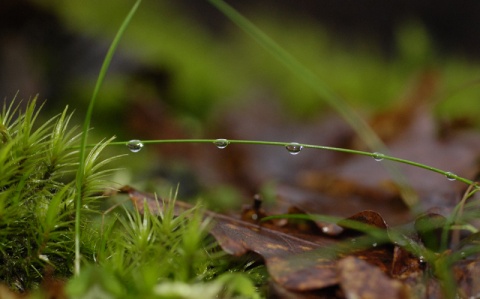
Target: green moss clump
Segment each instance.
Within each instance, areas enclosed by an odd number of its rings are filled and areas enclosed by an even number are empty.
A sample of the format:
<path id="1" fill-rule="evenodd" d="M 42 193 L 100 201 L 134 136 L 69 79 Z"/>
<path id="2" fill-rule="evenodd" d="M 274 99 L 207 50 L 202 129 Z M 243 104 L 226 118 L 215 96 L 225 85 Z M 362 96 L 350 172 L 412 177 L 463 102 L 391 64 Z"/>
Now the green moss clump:
<path id="1" fill-rule="evenodd" d="M 79 137 L 74 128 L 69 128 L 70 115 L 67 108 L 59 115 L 37 125 L 40 109 L 36 107 L 36 98 L 27 104 L 24 109 L 14 101 L 8 105 L 4 104 L 0 117 L 0 281 L 15 290 L 22 292 L 36 288 L 41 282 L 46 271 L 52 272 L 54 276 L 69 277 L 72 273 L 72 265 L 74 258 L 74 223 L 75 171 L 78 165 L 78 153 L 73 147 Z M 95 199 L 95 193 L 100 186 L 97 180 L 94 185 L 87 177 L 85 181 L 87 193 L 84 197 L 83 208 L 87 209 Z M 92 155 L 89 162 L 93 164 L 98 155 Z"/>

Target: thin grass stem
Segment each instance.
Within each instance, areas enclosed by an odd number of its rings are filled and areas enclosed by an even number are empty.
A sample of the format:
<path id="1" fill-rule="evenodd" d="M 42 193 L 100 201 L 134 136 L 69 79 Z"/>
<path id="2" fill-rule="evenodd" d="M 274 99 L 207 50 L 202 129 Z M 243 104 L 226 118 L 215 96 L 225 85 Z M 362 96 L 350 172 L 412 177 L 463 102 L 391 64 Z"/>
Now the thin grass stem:
<path id="1" fill-rule="evenodd" d="M 82 202 L 83 192 L 82 188 L 84 180 L 84 171 L 86 155 L 87 139 L 94 107 L 100 88 L 102 85 L 112 59 L 121 38 L 142 0 L 137 0 L 122 23 L 110 47 L 104 60 L 97 79 L 96 83 L 87 111 L 83 127 L 79 152 L 79 165 L 76 178 L 76 190 L 77 190 L 75 206 L 75 262 L 74 271 L 77 276 L 80 272 L 80 263 L 81 259 L 80 250 L 80 236 L 81 232 L 80 227 L 81 208 Z"/>
<path id="2" fill-rule="evenodd" d="M 378 160 L 376 161 L 387 160 L 413 166 L 419 168 L 426 169 L 426 170 L 444 175 L 447 179 L 459 181 L 468 185 L 473 185 L 475 189 L 479 189 L 480 187 L 477 183 L 473 181 L 444 170 L 417 162 L 388 155 L 376 152 L 370 152 L 350 149 L 327 146 L 315 145 L 311 144 L 299 143 L 297 144 L 303 148 L 307 148 L 340 152 L 359 155 L 368 156 Z M 215 143 L 219 139 L 164 139 L 162 140 L 138 140 L 143 144 L 156 144 L 189 143 Z M 247 140 L 226 139 L 225 141 L 229 144 L 244 144 L 257 145 L 280 146 L 284 147 L 292 143 L 290 142 L 269 141 Z M 119 145 L 124 146 L 129 143 L 126 141 L 110 142 L 109 145 Z"/>

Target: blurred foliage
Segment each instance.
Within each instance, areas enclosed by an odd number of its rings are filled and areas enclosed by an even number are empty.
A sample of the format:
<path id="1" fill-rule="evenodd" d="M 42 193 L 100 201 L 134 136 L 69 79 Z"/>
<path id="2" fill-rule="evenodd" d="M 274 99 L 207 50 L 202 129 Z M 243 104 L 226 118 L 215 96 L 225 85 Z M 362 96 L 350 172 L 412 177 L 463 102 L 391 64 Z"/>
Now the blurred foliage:
<path id="1" fill-rule="evenodd" d="M 278 96 L 289 110 L 299 117 L 316 115 L 326 108 L 320 98 L 242 32 L 232 25 L 209 31 L 177 6 L 167 1 L 145 1 L 126 34 L 119 55 L 125 55 L 136 62 L 154 69 L 165 69 L 169 77 L 163 100 L 170 104 L 179 115 L 187 114 L 203 120 L 212 112 L 212 108 L 220 103 L 239 100 L 258 90 L 266 90 Z M 414 75 L 428 68 L 436 69 L 443 79 L 442 93 L 437 96 L 442 100 L 438 110 L 445 117 L 464 115 L 472 116 L 480 111 L 480 102 L 476 99 L 480 94 L 480 87 L 476 84 L 464 87 L 479 77 L 478 65 L 457 57 L 440 57 L 423 26 L 417 22 L 408 22 L 397 30 L 397 49 L 391 54 L 385 55 L 374 42 L 361 37 L 349 43 L 339 43 L 335 37 L 325 32 L 318 24 L 308 18 L 298 19 L 290 16 L 258 11 L 247 12 L 246 16 L 314 71 L 353 105 L 369 110 L 383 109 L 399 99 Z M 40 1 L 43 5 L 55 11 L 70 30 L 102 40 L 110 38 L 130 6 L 132 1 Z M 103 90 L 100 105 L 111 107 L 117 105 L 133 91 L 134 85 L 122 75 L 113 73 Z M 83 84 L 76 89 L 78 98 L 88 99 L 89 88 Z"/>
<path id="2" fill-rule="evenodd" d="M 212 137 L 212 130 L 225 113 L 244 103 L 251 103 L 256 97 L 265 95 L 281 102 L 289 117 L 308 120 L 317 117 L 330 109 L 313 91 L 243 32 L 218 12 L 207 16 L 209 22 L 217 25 L 208 27 L 183 6 L 170 1 L 144 1 L 122 39 L 96 104 L 92 122 L 92 141 L 115 134 L 119 140 L 155 138 L 195 138 Z M 436 116 L 445 122 L 461 119 L 480 127 L 480 122 L 476 116 L 480 111 L 480 75 L 477 63 L 459 56 L 448 56 L 439 52 L 422 23 L 413 19 L 399 27 L 395 34 L 396 46 L 386 54 L 375 41 L 362 36 L 347 42 L 326 31 L 312 19 L 277 11 L 254 10 L 241 12 L 300 61 L 307 66 L 362 114 L 367 115 L 393 107 L 404 98 L 412 84 L 424 72 L 433 70 L 439 79 L 439 88 L 433 99 Z M 108 45 L 133 2 L 129 0 L 84 1 L 74 0 L 70 1 L 38 0 L 37 3 L 58 17 L 63 27 L 59 29 L 92 41 L 89 57 L 96 57 L 90 60 L 82 58 L 81 62 L 88 64 L 87 71 L 72 80 L 61 98 L 77 104 L 81 115 L 86 106 Z M 188 158 L 180 148 L 178 155 L 151 148 L 131 158 L 122 159 L 122 166 L 128 170 L 117 173 L 115 181 L 125 184 L 133 184 L 142 189 L 162 193 L 180 184 L 181 198 L 197 196 L 203 187 L 192 175 Z M 155 117 L 165 120 L 151 124 L 143 120 L 153 134 L 149 136 L 132 126 L 131 119 L 146 116 L 134 114 L 138 103 L 161 105 L 151 113 L 164 113 Z M 217 186 L 219 192 L 206 191 L 203 195 L 204 199 L 223 197 L 228 205 L 240 196 L 227 186 Z M 174 122 L 188 135 L 178 136 L 168 125 Z M 108 150 L 113 155 L 126 153 L 124 148 L 115 147 Z M 163 135 L 157 131 L 171 132 Z"/>
<path id="3" fill-rule="evenodd" d="M 188 123 L 201 135 L 203 126 L 219 111 L 217 107 L 228 107 L 247 99 L 252 94 L 265 91 L 280 100 L 293 116 L 299 118 L 314 117 L 328 109 L 315 93 L 292 75 L 247 36 L 232 25 L 209 31 L 171 1 L 144 1 L 127 32 L 106 82 L 102 88 L 93 123 L 100 128 L 95 134 L 102 135 L 104 131 L 122 136 L 124 114 L 129 113 L 127 103 L 148 95 L 169 105 L 170 113 Z M 480 125 L 477 115 L 480 111 L 479 65 L 461 57 L 439 55 L 422 24 L 413 21 L 398 28 L 396 50 L 392 53 L 384 54 L 373 41 L 360 38 L 349 43 L 341 43 L 308 18 L 300 19 L 257 11 L 244 14 L 316 73 L 353 105 L 368 112 L 386 108 L 402 98 L 410 80 L 423 70 L 436 70 L 442 79 L 440 91 L 436 98 L 438 117 L 449 119 L 465 116 Z M 70 117 L 65 114 L 53 120 L 34 135 L 30 135 L 31 128 L 28 122 L 20 129 L 12 129 L 21 123 L 2 124 L 3 161 L 9 165 L 22 165 L 23 169 L 11 168 L 14 173 L 1 173 L 7 177 L 1 191 L 0 212 L 10 218 L 2 218 L 2 232 L 2 258 L 21 266 L 2 269 L 4 281 L 20 290 L 36 286 L 41 279 L 43 267 L 51 262 L 65 263 L 62 274 L 69 275 L 71 270 L 72 216 L 72 191 L 68 182 L 55 180 L 57 160 L 47 160 L 59 154 L 48 142 L 62 139 L 44 132 Z M 171 235 L 160 235 L 164 224 L 154 217 L 126 214 L 115 219 L 125 234 L 113 239 L 118 245 L 104 248 L 105 271 L 92 266 L 70 284 L 72 293 L 83 294 L 95 283 L 112 294 L 123 291 L 127 282 L 136 279 L 125 269 L 135 267 L 135 259 L 141 260 L 146 267 L 136 269 L 152 291 L 160 293 L 185 289 L 184 285 L 159 285 L 157 278 L 185 274 L 180 281 L 191 282 L 197 272 L 230 267 L 230 263 L 219 265 L 186 265 L 187 259 L 173 259 L 179 254 L 189 253 L 185 238 L 174 229 Z M 37 4 L 55 13 L 67 32 L 95 41 L 96 58 L 89 62 L 99 69 L 108 44 L 133 2 L 128 0 L 82 1 L 35 0 Z M 160 244 L 148 241 L 142 250 L 137 250 L 144 240 L 127 239 L 147 232 L 161 237 L 179 235 L 173 244 L 182 250 L 169 252 L 170 262 L 185 264 L 173 266 L 183 271 L 150 274 L 164 269 L 148 266 L 152 258 L 162 259 L 157 250 Z M 97 73 L 87 71 L 68 83 L 64 100 L 77 104 L 82 111 L 90 97 Z M 189 226 L 181 223 L 181 229 L 189 230 L 185 236 L 197 236 L 196 243 L 190 246 L 192 254 L 208 255 L 203 250 L 204 241 L 198 233 L 201 223 Z M 225 206 L 237 201 L 238 195 L 233 188 L 226 186 L 205 196 L 225 199 Z M 148 171 L 158 160 L 148 154 L 132 163 L 140 171 Z M 164 80 L 157 86 L 155 82 L 143 82 L 140 70 L 164 75 Z M 14 146 L 9 139 L 12 134 L 25 144 L 16 157 L 6 153 Z M 117 171 L 117 182 L 133 180 L 129 172 Z M 29 229 L 21 236 L 11 237 L 27 223 Z M 92 256 L 95 249 L 87 241 L 86 256 Z M 5 204 L 12 193 L 17 202 L 13 205 Z M 225 276 L 222 287 L 237 280 Z M 27 284 L 18 280 L 25 275 L 32 277 Z M 128 268 L 122 263 L 126 254 L 130 254 Z M 33 194 L 40 190 L 43 197 L 37 202 Z M 237 293 L 245 287 L 233 285 L 232 293 Z M 213 284 L 203 286 L 217 292 L 218 286 Z M 154 223 L 155 227 L 142 228 L 143 223 Z M 35 120 L 34 108 L 30 108 L 30 119 Z M 58 147 L 68 146 L 68 137 Z M 54 200 L 62 205 L 47 205 Z M 95 191 L 99 187 L 91 181 Z M 149 256 L 144 252 L 158 252 Z M 124 251 L 127 244 L 130 252 Z M 10 162 L 12 156 L 17 162 Z"/>

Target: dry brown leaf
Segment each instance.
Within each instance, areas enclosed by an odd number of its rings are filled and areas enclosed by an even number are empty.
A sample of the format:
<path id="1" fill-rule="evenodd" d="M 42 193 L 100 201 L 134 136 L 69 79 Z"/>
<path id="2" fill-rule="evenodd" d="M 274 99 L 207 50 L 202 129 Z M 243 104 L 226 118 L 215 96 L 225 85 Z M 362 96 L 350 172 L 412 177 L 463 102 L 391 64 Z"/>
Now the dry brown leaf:
<path id="1" fill-rule="evenodd" d="M 387 298 L 396 299 L 404 299 L 409 298 L 407 289 L 403 285 L 402 283 L 386 276 L 381 270 L 358 258 L 350 256 L 343 259 L 338 262 L 338 267 L 340 279 L 340 284 L 345 294 L 346 298 L 379 299 Z"/>
<path id="2" fill-rule="evenodd" d="M 395 245 L 394 251 L 391 272 L 392 277 L 397 278 L 404 280 L 419 273 L 423 271 L 424 267 L 417 257 L 400 247 Z"/>

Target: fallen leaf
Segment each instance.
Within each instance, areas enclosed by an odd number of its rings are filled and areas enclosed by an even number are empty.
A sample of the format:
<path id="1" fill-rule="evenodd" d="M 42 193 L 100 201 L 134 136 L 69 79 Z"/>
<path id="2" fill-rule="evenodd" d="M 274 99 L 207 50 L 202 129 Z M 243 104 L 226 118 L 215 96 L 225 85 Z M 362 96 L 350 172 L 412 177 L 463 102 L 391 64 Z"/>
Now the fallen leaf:
<path id="1" fill-rule="evenodd" d="M 387 298 L 398 299 L 409 298 L 407 289 L 403 285 L 402 283 L 386 276 L 384 272 L 364 261 L 355 257 L 349 256 L 339 261 L 338 265 L 340 280 L 340 285 L 345 294 L 346 298 L 357 298 L 380 299 Z"/>
<path id="2" fill-rule="evenodd" d="M 407 251 L 399 246 L 395 246 L 393 256 L 392 267 L 390 272 L 392 277 L 402 279 L 400 280 L 405 280 L 413 276 L 417 276 L 417 274 L 423 272 L 424 266 L 420 262 L 418 257 L 416 257 L 411 253 Z"/>
<path id="3" fill-rule="evenodd" d="M 365 211 L 360 212 L 353 215 L 347 218 L 348 222 L 346 221 L 342 220 L 337 223 L 337 225 L 341 226 L 346 228 L 346 230 L 350 229 L 351 231 L 351 227 L 349 227 L 348 223 L 353 221 L 359 223 L 370 225 L 370 226 L 386 230 L 388 228 L 387 224 L 383 218 L 380 214 L 374 211 L 369 210 L 365 210 Z"/>

